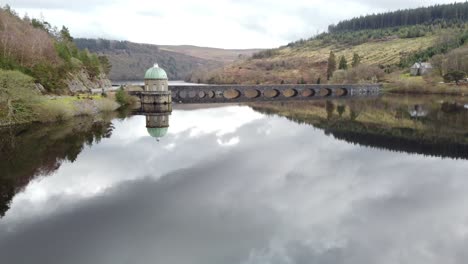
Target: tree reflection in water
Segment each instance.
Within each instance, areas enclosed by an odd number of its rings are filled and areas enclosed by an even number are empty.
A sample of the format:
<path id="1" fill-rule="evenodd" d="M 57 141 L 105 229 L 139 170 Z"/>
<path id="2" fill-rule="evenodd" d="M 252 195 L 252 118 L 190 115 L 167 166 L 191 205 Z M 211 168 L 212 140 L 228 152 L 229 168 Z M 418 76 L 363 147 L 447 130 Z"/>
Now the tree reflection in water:
<path id="1" fill-rule="evenodd" d="M 257 103 L 251 105 L 255 110 L 268 115 L 279 115 L 301 124 L 309 124 L 340 140 L 364 146 L 394 151 L 468 160 L 468 110 L 463 102 L 455 102 L 450 98 L 439 98 L 435 97 L 421 98 L 385 96 L 377 99 L 329 101 Z M 85 117 L 77 118 L 61 123 L 41 125 L 37 124 L 0 130 L 0 218 L 8 211 L 12 198 L 19 192 L 33 179 L 50 174 L 59 168 L 64 161 L 74 162 L 85 146 L 98 143 L 102 138 L 109 138 L 113 130 L 111 120 L 116 116 L 107 116 L 97 120 Z M 168 109 L 164 115 L 155 114 L 147 116 L 146 124 L 149 134 L 158 138 L 163 136 L 169 124 Z M 140 114 L 145 114 L 147 109 L 143 109 Z M 126 117 L 128 112 L 119 117 Z"/>
<path id="2" fill-rule="evenodd" d="M 330 135 L 338 139 L 363 146 L 401 152 L 420 154 L 431 156 L 459 159 L 468 159 L 468 109 L 464 108 L 465 103 L 455 102 L 454 98 L 385 96 L 381 98 L 373 99 L 315 102 L 260 103 L 251 105 L 255 110 L 270 115 L 278 115 L 300 124 L 308 124 L 324 130 L 325 134 Z"/>
<path id="3" fill-rule="evenodd" d="M 90 117 L 80 117 L 59 123 L 49 124 L 35 124 L 11 128 L 7 128 L 0 130 L 0 217 L 3 217 L 8 210 L 11 201 L 15 194 L 19 192 L 33 179 L 42 175 L 47 175 L 57 170 L 63 162 L 67 161 L 74 162 L 85 146 L 98 143 L 104 138 L 110 138 L 113 128 L 111 121 L 114 116 L 100 116 L 98 121 Z"/>

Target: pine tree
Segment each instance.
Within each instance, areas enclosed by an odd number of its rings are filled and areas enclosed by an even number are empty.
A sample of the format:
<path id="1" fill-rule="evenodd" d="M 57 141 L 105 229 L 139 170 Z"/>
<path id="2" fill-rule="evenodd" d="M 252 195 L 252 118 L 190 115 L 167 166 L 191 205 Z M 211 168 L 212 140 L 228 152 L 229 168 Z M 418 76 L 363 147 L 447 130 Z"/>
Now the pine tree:
<path id="1" fill-rule="evenodd" d="M 339 64 L 339 69 L 342 70 L 347 70 L 348 68 L 348 66 L 346 58 L 343 56 L 341 56 Z"/>
<path id="2" fill-rule="evenodd" d="M 104 73 L 108 75 L 110 73 L 112 66 L 107 56 L 99 56 L 98 58 L 100 62 L 100 64 L 104 72 Z"/>
<path id="3" fill-rule="evenodd" d="M 333 75 L 333 73 L 336 69 L 336 59 L 335 55 L 333 51 L 331 51 L 330 54 L 328 61 L 327 76 L 327 80 L 331 80 L 330 79 Z"/>
<path id="4" fill-rule="evenodd" d="M 354 53 L 353 57 L 352 66 L 353 68 L 359 65 L 361 61 L 361 57 L 358 55 L 360 54 Z"/>
<path id="5" fill-rule="evenodd" d="M 60 31 L 60 36 L 63 42 L 64 41 L 73 42 L 73 38 L 70 33 L 68 28 L 64 26 L 62 26 L 62 29 Z"/>

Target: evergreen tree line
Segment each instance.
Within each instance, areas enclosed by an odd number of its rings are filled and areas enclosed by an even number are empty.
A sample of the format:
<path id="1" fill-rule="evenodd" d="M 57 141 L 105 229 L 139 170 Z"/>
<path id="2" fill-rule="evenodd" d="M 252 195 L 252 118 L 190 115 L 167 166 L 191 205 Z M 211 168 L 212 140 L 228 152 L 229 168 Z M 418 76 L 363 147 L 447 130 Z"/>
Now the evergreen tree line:
<path id="1" fill-rule="evenodd" d="M 398 27 L 425 24 L 430 24 L 440 20 L 447 21 L 468 21 L 468 2 L 457 3 L 424 7 L 413 9 L 409 9 L 401 10 L 379 14 L 375 14 L 353 18 L 353 19 L 342 21 L 335 25 L 330 25 L 328 29 L 330 33 L 371 29 L 380 29 L 392 27 Z"/>
<path id="2" fill-rule="evenodd" d="M 116 41 L 104 39 L 95 39 L 79 38 L 75 38 L 74 42 L 78 48 L 83 50 L 87 49 L 92 52 L 100 52 L 112 49 L 122 50 L 126 50 L 129 49 L 127 41 Z"/>
<path id="3" fill-rule="evenodd" d="M 467 22 L 453 21 L 436 21 L 438 22 L 428 25 L 418 25 L 397 27 L 380 29 L 369 29 L 357 31 L 352 31 L 329 33 L 324 33 L 314 37 L 311 40 L 315 39 L 320 40 L 322 44 L 327 45 L 331 44 L 346 45 L 359 45 L 370 41 L 371 40 L 380 40 L 380 39 L 397 37 L 402 39 L 423 37 L 427 35 L 438 34 L 441 29 L 450 29 L 465 30 Z M 296 43 L 292 43 L 288 46 L 296 46 L 301 44 Z"/>

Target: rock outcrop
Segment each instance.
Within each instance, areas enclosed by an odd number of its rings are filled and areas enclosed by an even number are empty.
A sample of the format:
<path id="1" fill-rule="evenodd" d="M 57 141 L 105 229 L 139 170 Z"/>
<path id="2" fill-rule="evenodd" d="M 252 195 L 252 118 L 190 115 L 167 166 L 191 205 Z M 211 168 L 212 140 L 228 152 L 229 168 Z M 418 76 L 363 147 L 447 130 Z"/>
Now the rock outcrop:
<path id="1" fill-rule="evenodd" d="M 102 74 L 94 78 L 90 78 L 90 77 L 83 69 L 77 73 L 70 76 L 66 81 L 69 91 L 74 94 L 79 93 L 91 92 L 92 89 L 97 89 L 108 88 L 112 86 L 111 82 L 106 75 Z"/>

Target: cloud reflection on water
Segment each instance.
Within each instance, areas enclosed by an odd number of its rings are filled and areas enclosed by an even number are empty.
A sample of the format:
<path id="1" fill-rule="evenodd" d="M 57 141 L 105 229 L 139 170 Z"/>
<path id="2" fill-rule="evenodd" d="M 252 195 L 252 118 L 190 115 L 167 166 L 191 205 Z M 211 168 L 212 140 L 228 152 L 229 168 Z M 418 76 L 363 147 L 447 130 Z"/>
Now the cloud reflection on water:
<path id="1" fill-rule="evenodd" d="M 75 163 L 64 164 L 55 174 L 33 182 L 13 200 L 12 208 L 0 222 L 0 257 L 7 263 L 145 263 L 149 261 L 160 263 L 391 263 L 399 262 L 423 263 L 464 263 L 466 258 L 468 213 L 464 209 L 468 196 L 467 162 L 405 154 L 360 147 L 336 140 L 309 126 L 292 123 L 284 118 L 263 116 L 245 107 L 227 107 L 214 110 L 174 111 L 168 135 L 159 143 L 139 130 L 145 131 L 144 118 L 138 117 L 116 122 L 113 137 L 82 151 Z M 228 142 L 236 138 L 237 143 L 227 148 L 221 147 L 218 141 Z"/>

